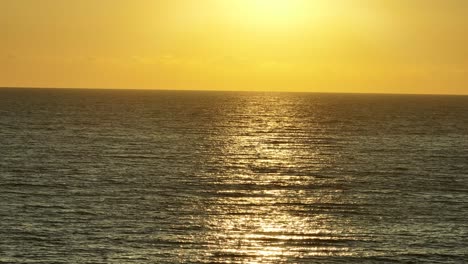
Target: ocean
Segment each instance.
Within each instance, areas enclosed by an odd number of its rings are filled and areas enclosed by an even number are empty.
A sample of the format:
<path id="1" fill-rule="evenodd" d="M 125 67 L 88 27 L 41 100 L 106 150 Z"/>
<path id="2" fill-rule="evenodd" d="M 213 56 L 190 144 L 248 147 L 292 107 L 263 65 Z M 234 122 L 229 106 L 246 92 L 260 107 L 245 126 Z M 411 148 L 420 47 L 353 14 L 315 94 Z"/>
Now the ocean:
<path id="1" fill-rule="evenodd" d="M 468 263 L 468 96 L 277 93 L 49 89 L 0 89 L 0 263 Z"/>

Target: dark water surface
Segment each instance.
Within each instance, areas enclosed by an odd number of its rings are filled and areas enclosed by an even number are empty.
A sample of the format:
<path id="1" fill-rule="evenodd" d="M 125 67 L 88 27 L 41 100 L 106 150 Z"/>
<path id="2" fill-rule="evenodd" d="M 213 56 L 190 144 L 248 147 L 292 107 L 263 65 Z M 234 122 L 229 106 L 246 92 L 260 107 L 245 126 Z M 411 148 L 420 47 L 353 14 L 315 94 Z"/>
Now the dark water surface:
<path id="1" fill-rule="evenodd" d="M 0 98 L 0 263 L 376 263 L 463 263 L 468 261 L 468 97 L 429 96 L 192 92 L 18 89 L 1 89 Z"/>

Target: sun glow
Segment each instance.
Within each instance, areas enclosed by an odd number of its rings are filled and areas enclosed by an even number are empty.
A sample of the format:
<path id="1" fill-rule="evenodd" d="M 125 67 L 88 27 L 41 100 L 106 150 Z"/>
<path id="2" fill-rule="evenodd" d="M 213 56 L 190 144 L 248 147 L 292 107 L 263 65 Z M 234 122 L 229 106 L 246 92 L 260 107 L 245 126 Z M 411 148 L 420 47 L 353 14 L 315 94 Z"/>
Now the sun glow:
<path id="1" fill-rule="evenodd" d="M 396 93 L 435 93 L 468 94 L 468 41 L 466 12 L 468 1 L 453 0 L 441 1 L 404 1 L 364 0 L 110 0 L 93 1 L 34 0 L 0 1 L 0 87 L 100 87 L 193 90 L 238 90 Z"/>
<path id="2" fill-rule="evenodd" d="M 264 30 L 266 28 L 273 28 L 277 29 L 287 27 L 292 27 L 302 25 L 311 20 L 316 20 L 321 16 L 324 6 L 323 1 L 291 0 L 238 0 L 236 1 L 230 1 L 227 6 L 231 15 L 231 17 L 241 24 L 251 27 L 260 27 Z"/>

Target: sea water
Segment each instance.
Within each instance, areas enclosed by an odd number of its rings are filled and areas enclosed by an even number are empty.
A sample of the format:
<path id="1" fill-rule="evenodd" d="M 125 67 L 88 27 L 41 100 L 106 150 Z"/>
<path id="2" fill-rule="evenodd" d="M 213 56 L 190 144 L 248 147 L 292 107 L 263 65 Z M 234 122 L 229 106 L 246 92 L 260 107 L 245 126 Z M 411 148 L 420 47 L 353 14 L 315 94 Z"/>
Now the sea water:
<path id="1" fill-rule="evenodd" d="M 468 262 L 468 97 L 445 96 L 213 92 L 185 92 L 121 90 L 0 89 L 0 263 L 424 263 L 461 263 Z"/>

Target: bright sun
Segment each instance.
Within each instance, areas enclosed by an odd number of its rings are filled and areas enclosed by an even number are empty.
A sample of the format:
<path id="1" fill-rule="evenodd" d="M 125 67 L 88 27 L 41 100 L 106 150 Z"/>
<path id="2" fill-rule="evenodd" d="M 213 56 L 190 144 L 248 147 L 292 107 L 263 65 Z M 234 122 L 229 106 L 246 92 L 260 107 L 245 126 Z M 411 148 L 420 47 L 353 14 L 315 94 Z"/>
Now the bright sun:
<path id="1" fill-rule="evenodd" d="M 249 26 L 278 28 L 285 27 L 292 27 L 300 24 L 311 18 L 315 18 L 320 11 L 320 5 L 316 3 L 323 1 L 301 0 L 238 0 L 234 1 L 228 1 L 228 6 L 229 12 L 238 22 L 246 24 Z"/>
<path id="2" fill-rule="evenodd" d="M 275 20 L 290 19 L 294 17 L 303 7 L 303 1 L 291 0 L 249 0 L 249 4 L 250 4 L 249 8 L 253 15 L 257 16 L 260 19 L 270 19 Z"/>

